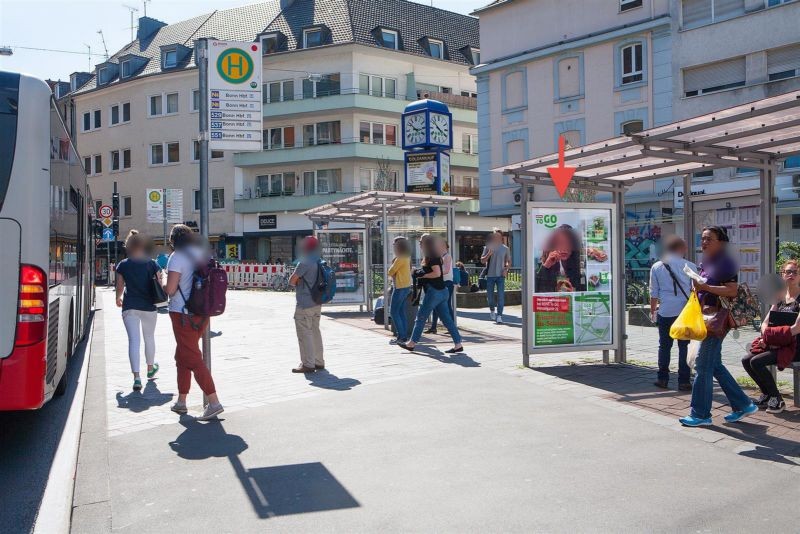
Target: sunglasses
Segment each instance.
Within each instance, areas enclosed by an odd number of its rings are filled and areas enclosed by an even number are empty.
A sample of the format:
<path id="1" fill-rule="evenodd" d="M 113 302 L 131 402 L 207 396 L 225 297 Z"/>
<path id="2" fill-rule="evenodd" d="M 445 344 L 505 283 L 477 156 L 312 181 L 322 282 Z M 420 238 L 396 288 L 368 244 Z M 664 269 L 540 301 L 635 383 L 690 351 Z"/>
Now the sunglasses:
<path id="1" fill-rule="evenodd" d="M 783 270 L 782 273 L 783 275 L 788 276 L 794 276 L 798 274 L 798 270 Z"/>

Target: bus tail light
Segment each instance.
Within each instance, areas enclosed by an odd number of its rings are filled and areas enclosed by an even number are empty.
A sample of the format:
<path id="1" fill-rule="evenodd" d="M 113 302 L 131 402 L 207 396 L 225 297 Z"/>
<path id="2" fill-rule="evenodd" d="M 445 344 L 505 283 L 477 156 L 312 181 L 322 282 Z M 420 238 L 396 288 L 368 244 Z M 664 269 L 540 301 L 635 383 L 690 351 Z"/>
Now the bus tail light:
<path id="1" fill-rule="evenodd" d="M 20 275 L 19 294 L 15 346 L 25 346 L 34 344 L 42 341 L 46 338 L 47 330 L 47 283 L 46 276 L 43 270 L 35 266 L 29 265 L 21 265 Z"/>

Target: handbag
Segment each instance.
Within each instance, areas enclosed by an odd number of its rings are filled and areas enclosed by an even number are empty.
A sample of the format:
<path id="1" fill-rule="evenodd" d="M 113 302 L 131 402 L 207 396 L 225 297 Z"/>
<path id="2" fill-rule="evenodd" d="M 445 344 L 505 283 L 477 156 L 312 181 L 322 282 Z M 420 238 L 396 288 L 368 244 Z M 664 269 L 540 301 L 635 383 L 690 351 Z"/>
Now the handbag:
<path id="1" fill-rule="evenodd" d="M 724 338 L 730 330 L 737 327 L 732 315 L 723 297 L 718 297 L 720 304 L 715 306 L 709 305 L 704 305 L 702 309 L 708 337 Z"/>
<path id="2" fill-rule="evenodd" d="M 168 296 L 165 291 L 158 278 L 158 274 L 156 271 L 151 278 L 151 289 L 153 297 L 153 303 L 157 306 L 162 305 L 162 306 L 168 302 Z"/>

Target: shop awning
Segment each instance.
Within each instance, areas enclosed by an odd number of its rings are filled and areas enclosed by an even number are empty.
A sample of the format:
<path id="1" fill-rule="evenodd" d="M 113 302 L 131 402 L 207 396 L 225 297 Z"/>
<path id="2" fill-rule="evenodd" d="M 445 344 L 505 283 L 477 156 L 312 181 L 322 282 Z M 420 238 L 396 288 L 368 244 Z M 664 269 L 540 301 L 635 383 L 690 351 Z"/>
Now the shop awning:
<path id="1" fill-rule="evenodd" d="M 454 206 L 463 201 L 472 200 L 467 197 L 446 196 L 426 194 L 383 191 L 370 191 L 307 210 L 302 214 L 308 216 L 313 222 L 348 222 L 367 223 L 379 220 L 384 216 L 384 207 L 387 216 L 399 216 L 406 215 L 422 208 L 433 208 Z"/>

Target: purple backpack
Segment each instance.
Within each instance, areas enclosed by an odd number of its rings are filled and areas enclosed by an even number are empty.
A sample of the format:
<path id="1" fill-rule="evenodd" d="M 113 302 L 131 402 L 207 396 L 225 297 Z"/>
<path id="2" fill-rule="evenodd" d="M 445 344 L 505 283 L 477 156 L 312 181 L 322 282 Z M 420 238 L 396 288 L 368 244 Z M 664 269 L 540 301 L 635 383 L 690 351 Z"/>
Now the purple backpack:
<path id="1" fill-rule="evenodd" d="M 185 306 L 191 314 L 206 317 L 218 316 L 224 313 L 226 304 L 226 293 L 228 284 L 226 272 L 220 266 L 216 260 L 212 258 L 207 263 L 198 265 L 193 274 L 192 289 Z"/>

